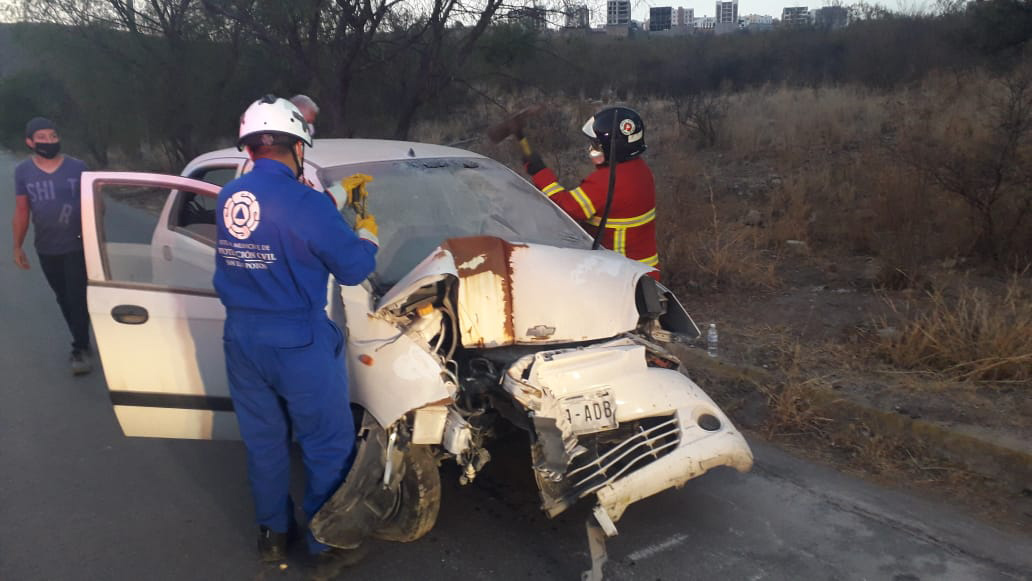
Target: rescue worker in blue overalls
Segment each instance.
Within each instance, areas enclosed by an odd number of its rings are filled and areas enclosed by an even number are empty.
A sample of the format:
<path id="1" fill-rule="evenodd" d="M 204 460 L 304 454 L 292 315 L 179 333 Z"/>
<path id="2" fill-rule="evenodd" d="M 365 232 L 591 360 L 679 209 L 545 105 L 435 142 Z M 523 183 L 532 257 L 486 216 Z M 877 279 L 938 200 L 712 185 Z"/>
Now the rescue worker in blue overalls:
<path id="1" fill-rule="evenodd" d="M 216 208 L 218 234 L 214 287 L 226 309 L 224 348 L 231 395 L 247 451 L 249 476 L 259 528 L 259 555 L 267 563 L 286 559 L 287 541 L 297 530 L 289 487 L 289 452 L 291 429 L 302 449 L 307 481 L 302 507 L 305 518 L 309 520 L 342 483 L 353 461 L 355 442 L 344 357 L 345 335 L 325 314 L 328 278 L 331 273 L 341 284 L 358 285 L 374 271 L 377 248 L 377 224 L 372 216 L 359 220 L 353 232 L 328 196 L 297 181 L 303 171 L 304 147 L 313 145 L 309 127 L 296 107 L 285 99 L 268 96 L 253 103 L 240 118 L 238 147 L 246 148 L 254 164 L 251 171 L 227 184 L 220 192 Z M 319 565 L 348 559 L 349 555 L 320 543 L 307 533 L 308 548 Z"/>

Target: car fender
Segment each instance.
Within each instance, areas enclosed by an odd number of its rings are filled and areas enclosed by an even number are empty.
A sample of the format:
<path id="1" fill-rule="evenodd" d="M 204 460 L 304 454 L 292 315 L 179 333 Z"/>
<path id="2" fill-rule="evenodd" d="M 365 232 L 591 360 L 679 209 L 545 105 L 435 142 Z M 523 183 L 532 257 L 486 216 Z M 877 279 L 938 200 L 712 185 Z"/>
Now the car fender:
<path id="1" fill-rule="evenodd" d="M 441 362 L 416 340 L 406 335 L 394 324 L 371 313 L 372 301 L 370 293 L 362 286 L 340 286 L 339 295 L 345 311 L 347 331 L 347 367 L 349 372 L 351 401 L 363 407 L 383 426 L 389 426 L 408 412 L 425 406 L 450 404 L 456 385 L 445 381 Z"/>

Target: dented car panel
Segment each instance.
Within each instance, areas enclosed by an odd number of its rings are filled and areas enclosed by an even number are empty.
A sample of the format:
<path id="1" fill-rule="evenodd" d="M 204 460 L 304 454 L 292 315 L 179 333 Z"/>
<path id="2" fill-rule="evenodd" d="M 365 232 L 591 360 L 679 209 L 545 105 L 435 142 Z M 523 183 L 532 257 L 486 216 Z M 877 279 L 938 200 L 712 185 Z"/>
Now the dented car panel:
<path id="1" fill-rule="evenodd" d="M 371 299 L 367 290 L 359 286 L 340 286 L 340 294 L 347 317 L 347 364 L 349 375 L 351 400 L 373 415 L 384 426 L 391 425 L 408 412 L 430 404 L 450 400 L 457 386 L 445 382 L 441 372 L 442 364 L 417 338 L 407 335 L 391 322 L 370 315 Z"/>
<path id="2" fill-rule="evenodd" d="M 458 314 L 462 344 L 471 347 L 487 348 L 511 345 L 516 341 L 513 324 L 514 302 L 513 298 L 512 263 L 514 251 L 526 247 L 522 245 L 517 246 L 496 237 L 479 236 L 448 240 L 443 247 L 452 253 L 460 279 L 458 287 Z"/>
<path id="3" fill-rule="evenodd" d="M 376 311 L 381 312 L 396 307 L 413 293 L 421 288 L 431 285 L 448 277 L 457 278 L 458 274 L 454 258 L 451 253 L 443 248 L 439 248 L 424 259 L 386 293 L 382 297 L 377 304 Z"/>
<path id="4" fill-rule="evenodd" d="M 753 456 L 743 437 L 725 419 L 722 423 L 730 428 L 719 433 L 701 433 L 701 429 L 679 414 L 682 430 L 680 443 L 674 451 L 660 461 L 648 465 L 619 479 L 608 483 L 595 490 L 598 502 L 612 521 L 617 521 L 629 505 L 670 488 L 683 486 L 687 481 L 702 475 L 717 466 L 729 466 L 743 473 L 749 471 L 753 464 Z"/>
<path id="5" fill-rule="evenodd" d="M 575 342 L 612 337 L 635 328 L 639 316 L 635 304 L 635 283 L 652 268 L 610 251 L 590 251 L 534 245 L 528 245 L 512 254 L 512 283 L 515 307 L 514 315 L 515 342 L 523 344 L 537 343 L 550 344 Z"/>
<path id="6" fill-rule="evenodd" d="M 514 244 L 495 237 L 468 237 L 448 240 L 389 291 L 380 302 L 379 312 L 397 306 L 413 292 L 450 276 L 458 277 L 457 302 L 462 345 L 473 348 L 492 348 L 517 344 L 558 344 L 612 337 L 635 328 L 639 316 L 635 304 L 635 283 L 652 268 L 609 251 L 591 251 L 532 244 Z"/>
<path id="7" fill-rule="evenodd" d="M 523 358 L 508 369 L 503 386 L 533 417 L 537 441 L 533 453 L 545 511 L 552 517 L 562 512 L 578 499 L 594 493 L 611 521 L 619 520 L 627 505 L 671 487 L 679 486 L 716 466 L 727 465 L 746 472 L 752 465 L 751 449 L 721 410 L 696 384 L 677 371 L 646 366 L 646 347 L 628 338 L 622 340 L 581 348 L 541 352 Z M 620 426 L 651 419 L 624 435 L 615 432 L 599 447 L 599 434 L 577 434 L 571 416 L 562 403 L 579 394 L 613 392 L 616 418 Z"/>

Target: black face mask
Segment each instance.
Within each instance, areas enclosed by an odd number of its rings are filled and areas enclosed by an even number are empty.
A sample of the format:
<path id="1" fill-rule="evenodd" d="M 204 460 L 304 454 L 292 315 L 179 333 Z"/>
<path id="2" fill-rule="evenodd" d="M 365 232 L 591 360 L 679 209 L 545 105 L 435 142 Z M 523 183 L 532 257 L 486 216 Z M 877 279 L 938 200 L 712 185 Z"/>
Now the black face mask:
<path id="1" fill-rule="evenodd" d="M 52 159 L 58 155 L 60 151 L 60 142 L 37 142 L 34 147 L 34 151 L 43 158 Z"/>

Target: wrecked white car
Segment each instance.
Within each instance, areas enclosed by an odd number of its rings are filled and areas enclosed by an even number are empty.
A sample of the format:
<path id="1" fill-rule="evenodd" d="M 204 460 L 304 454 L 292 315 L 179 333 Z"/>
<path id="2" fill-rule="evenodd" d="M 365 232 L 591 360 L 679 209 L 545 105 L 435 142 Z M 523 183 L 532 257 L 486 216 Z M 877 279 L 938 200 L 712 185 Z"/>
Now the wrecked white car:
<path id="1" fill-rule="evenodd" d="M 364 535 L 411 542 L 433 528 L 440 498 L 438 465 L 456 461 L 466 484 L 489 462 L 492 437 L 505 425 L 528 433 L 532 462 L 544 512 L 554 517 L 585 497 L 595 503 L 596 526 L 610 536 L 628 505 L 725 464 L 744 472 L 753 464 L 749 446 L 716 404 L 686 375 L 664 344 L 698 338 L 698 328 L 670 291 L 646 275 L 650 268 L 607 250 L 590 251 L 592 238 L 530 183 L 497 162 L 471 152 L 427 144 L 364 140 L 319 140 L 305 157 L 305 175 L 318 187 L 344 200 L 341 180 L 357 174 L 370 175 L 368 207 L 381 224 L 377 271 L 359 287 L 328 286 L 329 315 L 346 330 L 351 394 L 359 427 L 359 453 L 351 476 L 311 523 L 316 536 L 328 544 L 349 547 Z M 179 176 L 93 171 L 82 176 L 82 219 L 89 280 L 89 307 L 112 403 L 125 435 L 201 439 L 238 437 L 225 372 L 221 339 L 224 311 L 213 290 L 215 197 L 221 185 L 247 169 L 245 154 L 229 149 L 200 156 Z"/>

